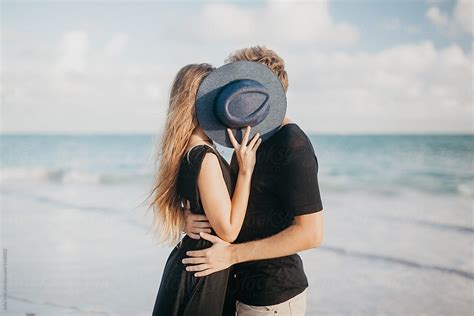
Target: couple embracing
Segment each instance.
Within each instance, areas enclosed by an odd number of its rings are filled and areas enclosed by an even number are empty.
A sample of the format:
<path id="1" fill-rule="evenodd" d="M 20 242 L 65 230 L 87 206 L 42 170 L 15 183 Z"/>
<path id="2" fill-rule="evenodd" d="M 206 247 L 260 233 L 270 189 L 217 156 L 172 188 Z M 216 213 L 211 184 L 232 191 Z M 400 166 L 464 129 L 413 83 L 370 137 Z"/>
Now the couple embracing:
<path id="1" fill-rule="evenodd" d="M 185 66 L 178 72 L 171 88 L 168 114 L 160 149 L 160 164 L 152 194 L 154 221 L 162 240 L 177 244 L 167 260 L 153 311 L 154 316 L 184 315 L 203 316 L 234 315 L 304 315 L 306 308 L 306 291 L 308 283 L 298 252 L 321 245 L 323 233 L 322 205 L 317 177 L 318 162 L 310 140 L 302 130 L 285 116 L 288 79 L 283 60 L 273 51 L 262 46 L 240 49 L 231 54 L 226 64 L 216 69 L 207 64 L 194 64 Z M 235 148 L 230 165 L 216 149 L 215 143 Z M 181 239 L 183 229 L 186 235 Z"/>

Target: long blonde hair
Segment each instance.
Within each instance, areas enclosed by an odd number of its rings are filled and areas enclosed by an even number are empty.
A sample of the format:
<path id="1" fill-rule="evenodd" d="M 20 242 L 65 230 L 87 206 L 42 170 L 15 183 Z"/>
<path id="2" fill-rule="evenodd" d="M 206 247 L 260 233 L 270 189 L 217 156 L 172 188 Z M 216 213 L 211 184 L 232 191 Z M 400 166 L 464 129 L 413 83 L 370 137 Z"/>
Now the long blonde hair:
<path id="1" fill-rule="evenodd" d="M 191 64 L 181 68 L 174 80 L 171 89 L 166 123 L 159 147 L 158 155 L 159 167 L 156 173 L 153 188 L 150 194 L 151 198 L 150 207 L 153 212 L 153 227 L 158 236 L 160 243 L 176 244 L 180 239 L 184 224 L 184 217 L 178 192 L 177 183 L 181 159 L 185 153 L 190 137 L 198 124 L 195 109 L 195 99 L 197 91 L 201 82 L 214 68 L 208 64 Z"/>

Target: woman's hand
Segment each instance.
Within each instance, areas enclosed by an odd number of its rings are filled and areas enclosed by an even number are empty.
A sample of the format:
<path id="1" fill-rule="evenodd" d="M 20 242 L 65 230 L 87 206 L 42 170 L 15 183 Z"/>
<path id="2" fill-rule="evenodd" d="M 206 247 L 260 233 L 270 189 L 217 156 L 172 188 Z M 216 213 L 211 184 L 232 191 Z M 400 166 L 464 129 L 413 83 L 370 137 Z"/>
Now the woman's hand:
<path id="1" fill-rule="evenodd" d="M 258 132 L 254 136 L 248 145 L 247 144 L 250 133 L 251 127 L 247 126 L 244 136 L 243 136 L 241 144 L 238 143 L 230 129 L 227 129 L 228 134 L 231 142 L 235 150 L 236 157 L 239 165 L 239 173 L 250 174 L 252 173 L 256 162 L 256 152 L 260 145 L 262 141 Z"/>

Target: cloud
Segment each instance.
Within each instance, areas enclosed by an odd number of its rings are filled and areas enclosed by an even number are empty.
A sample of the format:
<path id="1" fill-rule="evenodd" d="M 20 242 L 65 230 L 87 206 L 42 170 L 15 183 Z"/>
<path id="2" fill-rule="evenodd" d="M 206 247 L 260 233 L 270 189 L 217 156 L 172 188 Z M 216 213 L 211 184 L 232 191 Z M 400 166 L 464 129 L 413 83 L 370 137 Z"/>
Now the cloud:
<path id="1" fill-rule="evenodd" d="M 289 115 L 309 132 L 353 132 L 472 131 L 472 90 L 473 52 L 466 53 L 456 44 L 438 48 L 429 40 L 412 43 L 403 43 L 372 52 L 342 49 L 357 39 L 358 29 L 349 24 L 335 21 L 330 14 L 327 2 L 309 3 L 299 2 L 294 8 L 284 3 L 266 3 L 254 6 L 209 2 L 197 7 L 196 16 L 184 19 L 194 26 L 195 32 L 180 33 L 183 26 L 172 20 L 160 20 L 160 28 L 177 32 L 159 33 L 154 31 L 137 39 L 143 33 L 107 32 L 99 33 L 95 30 L 67 29 L 54 42 L 38 33 L 38 42 L 32 43 L 28 34 L 17 31 L 4 46 L 5 59 L 1 94 L 4 99 L 2 118 L 3 128 L 7 131 L 114 132 L 155 132 L 162 128 L 165 117 L 169 87 L 178 69 L 185 63 L 198 60 L 221 63 L 231 50 L 255 42 L 268 43 L 285 59 L 290 81 L 289 96 Z M 40 54 L 31 53 L 39 50 L 38 43 L 44 43 Z M 400 27 L 400 22 L 394 22 L 395 27 Z M 203 24 L 193 24 L 201 19 Z M 268 35 L 269 41 L 262 41 Z"/>
<path id="2" fill-rule="evenodd" d="M 474 6 L 472 0 L 458 0 L 458 1 L 454 9 L 454 19 L 461 29 L 467 33 L 474 35 L 473 26 L 473 12 Z"/>
<path id="3" fill-rule="evenodd" d="M 445 27 L 448 25 L 449 21 L 448 17 L 436 6 L 432 6 L 427 10 L 426 15 L 427 17 L 430 21 L 438 26 Z"/>
<path id="4" fill-rule="evenodd" d="M 455 34 L 460 32 L 464 32 L 470 34 L 474 37 L 474 32 L 473 28 L 472 19 L 473 9 L 474 9 L 472 0 L 458 0 L 455 5 L 452 14 L 447 13 L 442 11 L 438 6 L 430 6 L 426 12 L 426 16 L 428 19 L 430 21 L 442 30 L 448 34 Z"/>
<path id="5" fill-rule="evenodd" d="M 119 33 L 115 35 L 105 44 L 104 51 L 105 55 L 111 57 L 120 55 L 125 49 L 127 45 L 128 41 L 128 37 L 124 34 L 123 33 Z"/>
<path id="6" fill-rule="evenodd" d="M 33 131 L 90 132 L 99 131 L 132 132 L 145 126 L 148 131 L 157 129 L 157 117 L 163 117 L 166 107 L 167 88 L 172 80 L 177 65 L 160 64 L 159 62 L 148 63 L 141 61 L 132 61 L 122 54 L 126 46 L 127 34 L 112 35 L 103 44 L 85 30 L 65 31 L 56 45 L 49 45 L 48 58 L 32 54 L 29 58 L 10 58 L 4 66 L 3 80 L 5 84 L 2 94 L 4 102 L 3 131 Z M 28 47 L 28 42 L 23 42 L 24 47 Z"/>
<path id="7" fill-rule="evenodd" d="M 336 132 L 395 131 L 472 131 L 472 80 L 473 62 L 470 55 L 466 53 L 456 44 L 437 50 L 431 41 L 423 41 L 418 43 L 398 45 L 376 53 L 320 52 L 291 56 L 287 62 L 290 81 L 289 110 L 291 115 L 305 127 L 310 129 L 316 126 L 318 130 Z"/>
<path id="8" fill-rule="evenodd" d="M 244 7 L 230 3 L 215 3 L 211 2 L 204 4 L 196 18 L 192 19 L 189 29 L 193 30 L 192 36 L 207 41 L 226 40 L 252 42 L 258 42 L 291 45 L 316 45 L 332 47 L 350 46 L 358 41 L 359 33 L 357 27 L 348 23 L 334 21 L 329 12 L 329 4 L 327 0 L 315 1 L 267 1 L 262 5 L 255 7 Z"/>
<path id="9" fill-rule="evenodd" d="M 60 57 L 57 65 L 59 70 L 65 72 L 71 71 L 74 72 L 85 72 L 87 54 L 89 49 L 89 40 L 88 35 L 85 31 L 81 30 L 76 30 L 65 33 L 61 41 L 60 48 Z"/>
<path id="10" fill-rule="evenodd" d="M 424 131 L 470 131 L 472 127 L 472 57 L 455 44 L 437 50 L 431 41 L 423 41 L 418 43 L 397 45 L 377 52 L 357 52 L 283 49 L 278 51 L 285 59 L 290 81 L 289 96 L 289 115 L 308 131 L 346 133 L 353 132 Z M 166 112 L 168 87 L 180 65 L 160 62 L 148 63 L 142 61 L 132 62 L 120 56 L 111 60 L 103 50 L 88 51 L 87 65 L 82 73 L 70 72 L 58 75 L 42 60 L 32 60 L 23 65 L 8 63 L 4 80 L 9 84 L 5 90 L 5 129 L 10 130 L 50 130 L 83 132 L 98 131 L 157 131 L 162 126 Z M 168 47 L 168 53 L 174 55 L 180 48 Z"/>
<path id="11" fill-rule="evenodd" d="M 145 85 L 145 92 L 150 101 L 155 102 L 159 102 L 157 101 L 163 100 L 163 98 L 166 93 L 159 82 L 150 82 Z"/>

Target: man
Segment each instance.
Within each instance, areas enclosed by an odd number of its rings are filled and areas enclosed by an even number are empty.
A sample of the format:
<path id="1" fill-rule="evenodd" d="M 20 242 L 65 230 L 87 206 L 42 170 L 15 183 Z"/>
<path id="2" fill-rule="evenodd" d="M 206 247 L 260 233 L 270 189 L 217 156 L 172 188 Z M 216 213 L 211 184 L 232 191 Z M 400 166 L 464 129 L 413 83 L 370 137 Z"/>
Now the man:
<path id="1" fill-rule="evenodd" d="M 212 242 L 213 246 L 207 249 L 187 252 L 190 257 L 183 260 L 188 270 L 201 277 L 233 266 L 228 288 L 228 304 L 226 304 L 226 315 L 232 315 L 234 306 L 238 315 L 268 315 L 269 311 L 282 315 L 304 315 L 306 304 L 306 289 L 308 285 L 301 259 L 296 253 L 311 248 L 319 247 L 323 238 L 323 210 L 317 177 L 318 162 L 309 139 L 298 126 L 285 117 L 278 131 L 262 144 L 257 154 L 257 160 L 252 180 L 251 191 L 245 219 L 241 230 L 234 244 L 227 243 L 215 236 L 208 234 L 210 226 L 205 216 L 193 215 L 187 211 L 185 232 L 192 238 L 203 238 Z M 288 86 L 288 80 L 283 59 L 273 51 L 261 46 L 241 49 L 233 53 L 225 62 L 250 61 L 264 64 L 278 76 L 286 93 Z M 234 155 L 231 163 L 232 173 L 237 174 L 238 166 Z"/>

